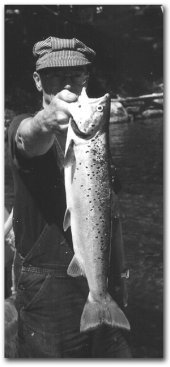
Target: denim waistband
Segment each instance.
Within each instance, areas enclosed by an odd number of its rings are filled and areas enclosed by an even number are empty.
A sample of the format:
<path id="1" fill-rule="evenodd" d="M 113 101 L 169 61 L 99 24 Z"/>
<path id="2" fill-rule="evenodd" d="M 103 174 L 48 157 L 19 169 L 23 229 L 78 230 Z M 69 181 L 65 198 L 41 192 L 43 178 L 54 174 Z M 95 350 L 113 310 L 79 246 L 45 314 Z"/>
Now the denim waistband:
<path id="1" fill-rule="evenodd" d="M 52 274 L 58 277 L 68 277 L 67 271 L 68 267 L 68 264 L 59 264 L 61 263 L 55 264 L 42 264 L 42 266 L 34 266 L 28 263 L 27 262 L 23 256 L 18 252 L 17 253 L 17 258 L 19 259 L 21 266 L 21 271 L 24 272 L 29 272 L 41 274 Z"/>
<path id="2" fill-rule="evenodd" d="M 50 274 L 59 278 L 68 278 L 67 270 L 68 266 L 66 265 L 57 264 L 56 266 L 51 268 L 49 267 L 43 268 L 45 267 L 36 267 L 29 264 L 27 265 L 22 265 L 21 271 L 23 272 L 27 272 L 41 274 Z"/>

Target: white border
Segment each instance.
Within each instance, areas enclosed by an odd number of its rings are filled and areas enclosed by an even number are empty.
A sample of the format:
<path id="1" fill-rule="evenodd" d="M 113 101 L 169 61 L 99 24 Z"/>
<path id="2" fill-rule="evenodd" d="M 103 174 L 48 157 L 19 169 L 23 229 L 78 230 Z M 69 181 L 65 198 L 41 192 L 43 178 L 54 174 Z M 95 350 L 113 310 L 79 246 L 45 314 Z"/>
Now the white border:
<path id="1" fill-rule="evenodd" d="M 123 366 L 127 363 L 143 363 L 147 366 L 163 363 L 165 364 L 169 363 L 169 350 L 168 345 L 170 325 L 169 320 L 169 304 L 168 279 L 170 279 L 170 267 L 168 267 L 170 239 L 168 231 L 169 217 L 169 202 L 170 198 L 169 191 L 170 185 L 168 163 L 168 159 L 170 155 L 170 136 L 169 134 L 170 128 L 168 100 L 169 84 L 169 74 L 168 70 L 169 60 L 169 50 L 168 35 L 170 35 L 169 24 L 170 23 L 169 16 L 169 0 L 163 1 L 163 2 L 155 0 L 156 1 L 149 1 L 149 5 L 163 5 L 165 10 L 164 25 L 164 55 L 165 59 L 164 64 L 165 93 L 166 93 L 165 99 L 164 138 L 164 197 L 164 223 L 165 227 L 164 234 L 164 241 L 165 273 L 166 283 L 164 291 L 165 301 L 166 305 L 164 310 L 164 314 L 165 322 L 164 320 L 165 331 L 164 336 L 165 360 L 146 360 L 136 359 L 128 361 L 118 362 L 115 360 L 108 361 L 104 360 L 90 361 L 72 360 L 61 362 L 57 360 L 53 361 L 35 361 L 31 360 L 26 362 L 20 361 L 23 364 L 31 362 L 31 366 L 41 363 L 52 363 L 66 365 L 72 363 L 88 363 L 88 365 L 92 365 L 94 363 L 100 364 L 111 363 L 115 366 Z M 72 5 L 87 5 L 85 4 L 93 5 L 97 4 L 102 5 L 148 5 L 148 1 L 114 1 L 116 2 L 110 1 L 103 2 L 97 1 L 58 1 L 60 2 L 50 1 L 50 3 L 42 1 L 29 2 L 23 1 L 11 1 L 3 1 L 0 3 L 1 27 L 1 32 L 2 36 L 1 43 L 2 50 L 0 55 L 4 55 L 4 5 L 55 5 L 59 4 Z M 1 206 L 0 225 L 1 243 L 0 247 L 2 252 L 1 255 L 2 262 L 1 269 L 1 279 L 4 279 L 3 270 L 3 245 L 4 241 L 3 237 L 3 233 L 4 201 L 1 199 L 4 198 L 4 145 L 3 141 L 4 131 L 3 123 L 4 119 L 4 58 L 1 56 L 1 65 L 0 82 L 1 88 L 0 111 L 1 115 L 0 134 L 1 142 L 0 146 L 1 148 L 0 161 L 1 177 L 0 182 Z M 1 281 L 1 300 L 0 307 L 2 312 L 1 315 L 1 325 L 0 342 L 1 348 L 0 359 L 1 365 L 7 363 L 18 363 L 18 361 L 11 362 L 3 358 L 3 346 L 4 342 L 3 333 L 4 324 L 3 311 L 3 300 L 4 296 L 3 289 L 3 281 Z"/>

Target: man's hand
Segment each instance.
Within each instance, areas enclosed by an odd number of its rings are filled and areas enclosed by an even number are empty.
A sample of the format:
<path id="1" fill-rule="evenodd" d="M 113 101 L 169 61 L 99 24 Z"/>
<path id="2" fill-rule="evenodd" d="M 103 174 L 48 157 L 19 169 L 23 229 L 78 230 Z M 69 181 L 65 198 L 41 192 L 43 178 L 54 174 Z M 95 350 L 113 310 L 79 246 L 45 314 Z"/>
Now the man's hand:
<path id="1" fill-rule="evenodd" d="M 51 103 L 42 110 L 37 113 L 34 117 L 30 117 L 22 120 L 18 128 L 16 135 L 16 143 L 18 148 L 22 153 L 28 157 L 32 157 L 41 155 L 46 153 L 50 148 L 53 144 L 56 134 L 66 129 L 68 125 L 71 114 L 69 110 L 69 103 L 76 102 L 78 98 L 78 96 L 68 90 L 63 90 L 59 93 L 53 97 Z"/>
<path id="2" fill-rule="evenodd" d="M 46 109 L 50 115 L 51 119 L 51 129 L 61 131 L 67 128 L 69 122 L 70 114 L 68 103 L 72 103 L 77 101 L 78 97 L 77 95 L 73 93 L 68 90 L 62 90 L 62 91 L 57 94 L 57 95 L 53 97 L 52 101 Z"/>

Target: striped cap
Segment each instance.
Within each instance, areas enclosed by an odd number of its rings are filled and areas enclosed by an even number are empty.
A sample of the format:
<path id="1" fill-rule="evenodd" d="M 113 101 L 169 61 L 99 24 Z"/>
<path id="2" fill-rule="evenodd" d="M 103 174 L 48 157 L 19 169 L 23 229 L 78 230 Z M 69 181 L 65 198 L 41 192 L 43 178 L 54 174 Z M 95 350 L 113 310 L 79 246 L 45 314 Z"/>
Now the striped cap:
<path id="1" fill-rule="evenodd" d="M 49 37 L 42 41 L 36 43 L 33 48 L 33 55 L 37 58 L 36 65 L 36 70 L 38 70 L 50 67 L 61 67 L 80 66 L 90 64 L 93 60 L 96 54 L 93 50 L 77 39 L 76 38 L 70 39 L 64 39 L 53 37 Z"/>

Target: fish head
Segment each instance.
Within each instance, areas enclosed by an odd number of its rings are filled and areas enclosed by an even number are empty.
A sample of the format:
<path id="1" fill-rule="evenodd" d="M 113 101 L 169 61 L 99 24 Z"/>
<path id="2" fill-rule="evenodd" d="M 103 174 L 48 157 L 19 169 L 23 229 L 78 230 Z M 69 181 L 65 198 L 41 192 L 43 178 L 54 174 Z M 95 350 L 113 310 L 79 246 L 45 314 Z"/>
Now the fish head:
<path id="1" fill-rule="evenodd" d="M 71 125 L 73 129 L 76 134 L 82 136 L 91 137 L 95 135 L 97 131 L 101 131 L 105 130 L 108 126 L 110 115 L 110 96 L 108 93 L 103 96 L 99 98 L 88 98 L 85 88 L 83 88 L 82 93 L 79 97 L 78 102 L 72 103 L 70 104 L 71 109 L 70 110 L 72 117 Z"/>

